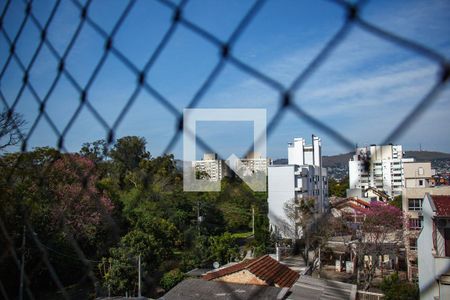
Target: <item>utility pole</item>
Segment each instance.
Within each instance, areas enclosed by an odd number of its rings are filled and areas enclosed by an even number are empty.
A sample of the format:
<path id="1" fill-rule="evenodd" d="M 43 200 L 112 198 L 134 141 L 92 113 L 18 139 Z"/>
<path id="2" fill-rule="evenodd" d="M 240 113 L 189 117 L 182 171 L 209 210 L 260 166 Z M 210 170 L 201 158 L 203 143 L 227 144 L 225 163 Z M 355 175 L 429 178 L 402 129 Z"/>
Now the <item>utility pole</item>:
<path id="1" fill-rule="evenodd" d="M 20 279 L 19 296 L 19 300 L 23 300 L 23 295 L 24 275 L 25 257 L 25 252 L 26 234 L 26 227 L 24 224 L 23 229 L 22 250 L 22 257 L 21 264 Z"/>
<path id="2" fill-rule="evenodd" d="M 254 237 L 255 234 L 255 210 L 253 205 L 252 207 L 252 233 Z"/>
<path id="3" fill-rule="evenodd" d="M 141 254 L 139 254 L 138 259 L 138 297 L 139 297 L 143 296 L 141 294 Z"/>
<path id="4" fill-rule="evenodd" d="M 200 204 L 198 200 L 197 202 L 197 227 L 199 234 L 200 232 Z"/>

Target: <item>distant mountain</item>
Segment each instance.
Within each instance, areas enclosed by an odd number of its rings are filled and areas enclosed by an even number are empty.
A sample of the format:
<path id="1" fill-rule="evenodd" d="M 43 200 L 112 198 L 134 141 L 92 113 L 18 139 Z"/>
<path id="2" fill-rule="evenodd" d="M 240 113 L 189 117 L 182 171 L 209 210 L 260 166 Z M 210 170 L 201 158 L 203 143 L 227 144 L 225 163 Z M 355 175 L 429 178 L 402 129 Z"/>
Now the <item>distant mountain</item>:
<path id="1" fill-rule="evenodd" d="M 439 152 L 433 151 L 406 151 L 405 157 L 412 157 L 416 159 L 418 161 L 425 161 L 442 160 L 446 160 L 450 159 L 450 153 Z"/>
<path id="2" fill-rule="evenodd" d="M 353 152 L 349 152 L 349 153 L 342 154 L 331 156 L 323 156 L 322 159 L 323 166 L 328 168 L 329 167 L 347 166 L 350 159 L 354 154 Z"/>
<path id="3" fill-rule="evenodd" d="M 406 151 L 404 157 L 411 157 L 416 159 L 416 161 L 424 161 L 445 160 L 450 160 L 450 153 L 439 152 L 435 151 Z M 353 151 L 348 153 L 341 154 L 330 156 L 322 156 L 323 167 L 339 167 L 348 166 L 348 162 L 353 155 Z M 272 162 L 275 164 L 287 164 L 287 159 L 281 158 L 282 159 L 277 159 Z"/>
<path id="4" fill-rule="evenodd" d="M 322 160 L 324 167 L 332 167 L 343 166 L 347 165 L 350 158 L 352 157 L 353 153 L 345 153 L 347 154 L 342 154 L 331 156 L 324 156 L 323 155 Z M 273 164 L 276 165 L 280 165 L 287 164 L 289 161 L 285 158 L 280 158 L 282 159 L 277 159 L 273 160 Z"/>

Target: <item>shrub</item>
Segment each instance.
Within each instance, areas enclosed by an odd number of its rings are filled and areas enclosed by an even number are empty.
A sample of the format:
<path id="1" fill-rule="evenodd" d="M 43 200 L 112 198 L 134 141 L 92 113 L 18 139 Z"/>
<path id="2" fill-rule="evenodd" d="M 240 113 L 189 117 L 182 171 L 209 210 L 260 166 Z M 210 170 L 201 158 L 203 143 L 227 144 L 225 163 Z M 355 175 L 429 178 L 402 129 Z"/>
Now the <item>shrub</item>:
<path id="1" fill-rule="evenodd" d="M 381 285 L 381 289 L 385 295 L 385 300 L 414 300 L 419 299 L 419 290 L 417 285 L 409 282 L 401 281 L 397 273 L 396 273 L 384 278 Z"/>
<path id="2" fill-rule="evenodd" d="M 167 291 L 169 290 L 183 280 L 185 277 L 184 273 L 182 272 L 178 269 L 174 269 L 164 274 L 160 282 L 161 287 L 162 287 Z"/>

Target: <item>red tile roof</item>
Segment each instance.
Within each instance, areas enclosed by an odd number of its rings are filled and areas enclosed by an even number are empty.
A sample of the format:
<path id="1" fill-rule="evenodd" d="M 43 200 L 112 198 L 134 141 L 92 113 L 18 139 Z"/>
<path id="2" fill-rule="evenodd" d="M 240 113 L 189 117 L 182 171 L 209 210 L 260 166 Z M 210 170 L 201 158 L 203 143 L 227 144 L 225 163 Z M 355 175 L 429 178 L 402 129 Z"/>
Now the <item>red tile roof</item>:
<path id="1" fill-rule="evenodd" d="M 447 196 L 439 195 L 432 195 L 431 197 L 435 205 L 436 209 L 436 215 L 439 216 L 446 217 L 450 217 L 450 196 L 446 195 Z"/>
<path id="2" fill-rule="evenodd" d="M 246 260 L 240 263 L 215 271 L 208 273 L 203 276 L 203 279 L 207 280 L 211 280 L 246 269 L 260 279 L 264 281 L 269 285 L 275 285 L 281 287 L 291 287 L 296 282 L 299 277 L 299 274 L 283 264 L 280 263 L 268 255 L 264 255 L 256 259 Z"/>

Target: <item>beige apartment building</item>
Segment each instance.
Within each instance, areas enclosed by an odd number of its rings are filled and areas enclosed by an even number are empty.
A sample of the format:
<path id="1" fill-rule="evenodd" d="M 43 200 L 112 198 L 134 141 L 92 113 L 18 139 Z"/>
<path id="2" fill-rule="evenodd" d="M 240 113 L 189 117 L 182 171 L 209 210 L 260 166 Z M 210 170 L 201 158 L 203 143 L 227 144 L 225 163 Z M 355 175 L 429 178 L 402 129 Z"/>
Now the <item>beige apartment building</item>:
<path id="1" fill-rule="evenodd" d="M 417 241 L 422 225 L 423 218 L 422 213 L 422 206 L 425 195 L 427 193 L 431 195 L 450 195 L 450 186 L 443 186 L 431 187 L 426 185 L 430 178 L 425 178 L 423 174 L 431 174 L 431 164 L 427 163 L 412 163 L 416 166 L 410 166 L 411 170 L 408 170 L 408 177 L 406 175 L 407 172 L 405 170 L 405 181 L 411 183 L 404 188 L 402 194 L 402 207 L 406 218 L 405 231 L 406 229 L 405 240 L 406 261 L 407 265 L 408 279 L 412 281 L 417 280 L 418 273 L 417 260 Z M 424 168 L 423 173 L 419 172 L 419 168 Z M 410 175 L 416 176 L 417 173 L 417 177 L 411 177 Z"/>

